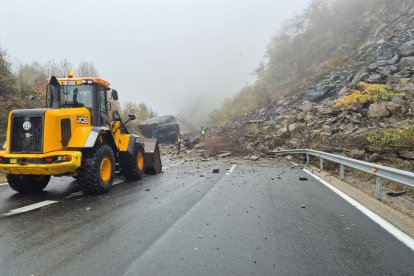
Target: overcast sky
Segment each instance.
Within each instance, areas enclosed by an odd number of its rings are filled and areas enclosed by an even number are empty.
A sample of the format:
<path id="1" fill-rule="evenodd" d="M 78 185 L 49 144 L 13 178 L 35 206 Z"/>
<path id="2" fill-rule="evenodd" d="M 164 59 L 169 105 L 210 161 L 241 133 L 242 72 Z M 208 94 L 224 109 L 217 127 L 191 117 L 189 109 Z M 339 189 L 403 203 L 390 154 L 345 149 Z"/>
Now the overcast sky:
<path id="1" fill-rule="evenodd" d="M 0 45 L 7 48 L 13 59 L 22 62 L 57 60 L 67 59 L 76 64 L 82 60 L 94 62 L 102 78 L 110 82 L 119 93 L 121 102 L 132 100 L 145 102 L 162 114 L 173 114 L 181 112 L 186 105 L 198 111 L 200 105 L 212 107 L 221 101 L 226 96 L 234 94 L 249 81 L 252 81 L 251 73 L 263 58 L 268 43 L 282 21 L 302 11 L 309 0 L 123 0 L 70 0 L 66 1 L 48 0 L 3 0 L 1 5 L 0 20 Z"/>

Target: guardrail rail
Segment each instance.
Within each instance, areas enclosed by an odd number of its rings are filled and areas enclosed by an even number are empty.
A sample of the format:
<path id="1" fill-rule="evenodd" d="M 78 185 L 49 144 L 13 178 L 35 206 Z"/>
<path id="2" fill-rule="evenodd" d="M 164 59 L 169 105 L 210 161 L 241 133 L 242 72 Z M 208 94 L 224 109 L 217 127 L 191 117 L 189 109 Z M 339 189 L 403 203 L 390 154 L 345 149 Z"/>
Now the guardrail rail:
<path id="1" fill-rule="evenodd" d="M 308 149 L 297 149 L 293 150 L 272 151 L 268 153 L 271 155 L 283 155 L 302 154 L 306 156 L 306 162 L 310 163 L 310 156 L 314 156 L 320 158 L 320 169 L 323 170 L 324 160 L 328 160 L 332 162 L 340 164 L 339 176 L 341 180 L 344 180 L 345 174 L 345 167 L 353 168 L 370 174 L 376 176 L 376 180 L 375 195 L 378 200 L 381 200 L 382 196 L 382 179 L 387 179 L 414 189 L 414 173 L 412 172 L 406 171 L 372 163 L 334 154 Z"/>

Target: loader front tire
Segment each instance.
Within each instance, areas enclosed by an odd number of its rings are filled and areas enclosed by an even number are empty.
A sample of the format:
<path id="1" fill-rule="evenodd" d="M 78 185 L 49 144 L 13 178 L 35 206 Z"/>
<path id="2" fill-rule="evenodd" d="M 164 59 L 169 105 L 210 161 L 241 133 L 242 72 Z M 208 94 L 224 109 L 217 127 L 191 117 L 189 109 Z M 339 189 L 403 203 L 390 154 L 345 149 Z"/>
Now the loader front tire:
<path id="1" fill-rule="evenodd" d="M 82 191 L 88 195 L 97 195 L 102 194 L 107 192 L 111 189 L 114 178 L 115 170 L 115 159 L 114 154 L 111 148 L 107 145 L 103 145 L 93 149 L 89 152 L 85 153 L 81 166 L 78 170 L 78 182 Z"/>
<path id="2" fill-rule="evenodd" d="M 143 146 L 139 143 L 135 143 L 134 148 L 132 154 L 126 153 L 121 160 L 120 164 L 121 166 L 121 172 L 124 177 L 129 181 L 136 181 L 142 179 L 144 174 L 145 166 L 145 151 Z"/>
<path id="3" fill-rule="evenodd" d="M 11 188 L 16 191 L 20 193 L 34 193 L 42 191 L 48 184 L 50 180 L 51 176 L 41 175 L 20 175 L 8 174 L 6 177 Z"/>

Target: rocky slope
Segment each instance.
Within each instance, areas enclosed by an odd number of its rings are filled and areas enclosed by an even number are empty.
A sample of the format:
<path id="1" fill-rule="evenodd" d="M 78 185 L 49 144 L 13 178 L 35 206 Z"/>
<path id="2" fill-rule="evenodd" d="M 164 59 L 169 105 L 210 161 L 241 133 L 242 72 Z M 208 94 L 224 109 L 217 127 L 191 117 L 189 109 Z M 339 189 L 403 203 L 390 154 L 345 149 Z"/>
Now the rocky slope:
<path id="1" fill-rule="evenodd" d="M 249 153 L 262 154 L 271 149 L 280 148 L 299 148 L 304 147 L 336 152 L 343 152 L 353 157 L 373 161 L 388 161 L 394 163 L 402 159 L 414 160 L 413 147 L 408 146 L 392 148 L 374 146 L 367 140 L 366 133 L 388 128 L 402 129 L 413 124 L 414 112 L 414 8 L 410 5 L 402 5 L 391 11 L 385 8 L 377 16 L 383 16 L 380 24 L 370 33 L 365 33 L 366 39 L 356 50 L 355 63 L 342 65 L 316 82 L 310 83 L 294 95 L 281 100 L 270 102 L 265 106 L 235 119 L 229 124 L 214 131 L 207 146 L 212 155 L 221 150 L 226 150 L 245 155 Z M 350 93 L 361 81 L 368 83 L 377 83 L 390 85 L 397 90 L 404 93 L 404 96 L 396 96 L 387 100 L 343 108 L 333 108 L 335 101 Z M 412 161 L 401 166 L 412 167 Z M 366 26 L 361 26 L 359 32 L 364 32 Z"/>

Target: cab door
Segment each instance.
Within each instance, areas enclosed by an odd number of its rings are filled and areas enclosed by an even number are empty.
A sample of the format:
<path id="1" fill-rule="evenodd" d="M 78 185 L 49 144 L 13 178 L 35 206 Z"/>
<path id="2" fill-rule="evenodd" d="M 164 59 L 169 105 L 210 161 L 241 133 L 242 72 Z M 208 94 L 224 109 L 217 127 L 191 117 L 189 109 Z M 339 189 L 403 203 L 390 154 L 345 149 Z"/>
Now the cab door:
<path id="1" fill-rule="evenodd" d="M 109 116 L 106 103 L 107 103 L 107 88 L 106 88 L 101 85 L 97 85 L 98 105 L 98 117 L 98 126 L 108 126 L 109 124 Z"/>

